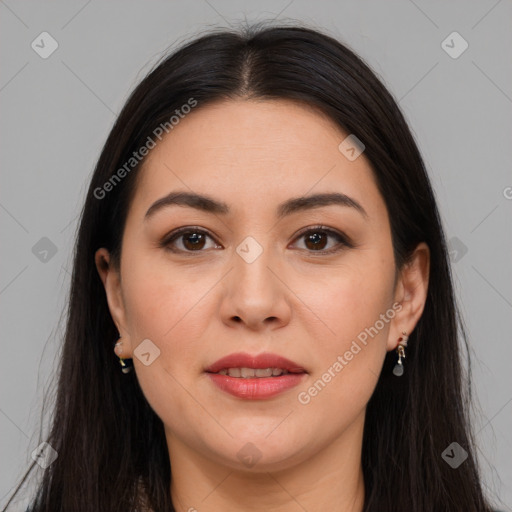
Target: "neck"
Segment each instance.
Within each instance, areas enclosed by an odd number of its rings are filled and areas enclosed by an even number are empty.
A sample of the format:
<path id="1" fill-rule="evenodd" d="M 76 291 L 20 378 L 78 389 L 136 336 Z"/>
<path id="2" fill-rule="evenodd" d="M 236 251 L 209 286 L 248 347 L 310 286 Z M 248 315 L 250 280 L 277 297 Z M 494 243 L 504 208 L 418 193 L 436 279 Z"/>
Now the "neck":
<path id="1" fill-rule="evenodd" d="M 317 451 L 314 456 L 276 471 L 255 471 L 256 467 L 245 470 L 236 469 L 213 461 L 182 443 L 171 434 L 167 433 L 172 472 L 171 495 L 176 512 L 217 512 L 221 510 L 228 512 L 243 510 L 248 512 L 266 510 L 274 512 L 295 512 L 299 510 L 321 510 L 325 512 L 362 512 L 364 503 L 364 484 L 361 459 L 362 435 L 364 420 L 364 413 L 342 435 Z"/>

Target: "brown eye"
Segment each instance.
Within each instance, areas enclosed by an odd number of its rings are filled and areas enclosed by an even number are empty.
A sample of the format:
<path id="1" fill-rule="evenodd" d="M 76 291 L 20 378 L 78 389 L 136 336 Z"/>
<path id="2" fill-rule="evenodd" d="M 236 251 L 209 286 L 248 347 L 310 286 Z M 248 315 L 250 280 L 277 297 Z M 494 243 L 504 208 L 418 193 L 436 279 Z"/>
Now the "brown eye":
<path id="1" fill-rule="evenodd" d="M 320 250 L 324 249 L 328 241 L 328 235 L 324 232 L 315 232 L 305 236 L 305 244 L 308 249 L 315 250 Z"/>
<path id="2" fill-rule="evenodd" d="M 205 235 L 201 233 L 191 233 L 189 234 L 181 235 L 182 242 L 184 246 L 187 250 L 191 250 L 202 249 L 205 243 Z"/>
<path id="3" fill-rule="evenodd" d="M 213 240 L 209 234 L 203 230 L 191 228 L 186 228 L 170 234 L 162 241 L 161 246 L 166 248 L 173 252 L 204 252 L 203 249 L 208 248 L 212 248 L 212 246 L 208 247 L 207 246 L 208 239 Z M 213 242 L 213 248 L 219 247 Z"/>
<path id="4" fill-rule="evenodd" d="M 308 252 L 331 253 L 336 252 L 346 247 L 354 247 L 349 241 L 347 237 L 335 231 L 320 226 L 315 228 L 311 228 L 301 234 L 298 239 L 303 239 L 305 248 Z M 334 239 L 338 242 L 336 243 L 329 242 Z"/>
<path id="5" fill-rule="evenodd" d="M 211 235 L 204 230 L 188 227 L 174 232 L 165 237 L 159 245 L 172 252 L 178 253 L 205 252 L 206 249 L 221 248 L 214 240 Z M 304 239 L 304 247 L 306 251 L 314 253 L 327 254 L 339 251 L 347 247 L 354 247 L 346 236 L 333 230 L 321 226 L 314 228 L 310 228 L 302 233 L 296 240 Z M 208 247 L 209 240 L 211 241 Z"/>

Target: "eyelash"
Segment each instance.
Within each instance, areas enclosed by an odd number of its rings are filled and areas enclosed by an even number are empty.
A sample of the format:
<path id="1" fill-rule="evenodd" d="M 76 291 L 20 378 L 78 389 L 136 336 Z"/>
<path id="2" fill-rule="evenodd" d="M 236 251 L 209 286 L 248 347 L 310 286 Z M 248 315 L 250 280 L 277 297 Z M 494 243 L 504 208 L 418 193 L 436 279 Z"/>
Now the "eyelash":
<path id="1" fill-rule="evenodd" d="M 309 227 L 299 233 L 294 240 L 304 237 L 306 235 L 320 232 L 334 237 L 338 239 L 338 246 L 326 250 L 308 251 L 307 249 L 303 249 L 312 254 L 324 255 L 328 255 L 339 252 L 346 248 L 353 248 L 354 245 L 347 236 L 342 233 L 322 225 Z M 212 235 L 207 231 L 198 227 L 192 226 L 188 226 L 172 232 L 163 238 L 159 245 L 162 248 L 174 253 L 201 253 L 206 251 L 204 250 L 193 251 L 184 249 L 171 248 L 171 244 L 185 234 L 193 234 L 191 233 L 207 235 L 216 243 Z"/>

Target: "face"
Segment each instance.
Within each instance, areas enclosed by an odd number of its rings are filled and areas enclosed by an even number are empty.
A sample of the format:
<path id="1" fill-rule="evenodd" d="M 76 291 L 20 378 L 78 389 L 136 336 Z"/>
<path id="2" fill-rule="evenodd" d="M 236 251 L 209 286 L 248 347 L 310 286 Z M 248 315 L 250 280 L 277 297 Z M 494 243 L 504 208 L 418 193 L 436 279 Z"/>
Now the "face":
<path id="1" fill-rule="evenodd" d="M 120 267 L 103 273 L 110 309 L 124 341 L 123 357 L 133 357 L 136 375 L 149 404 L 164 423 L 171 455 L 186 451 L 239 470 L 258 460 L 253 471 L 286 468 L 304 461 L 329 446 L 361 435 L 365 408 L 376 384 L 387 351 L 395 348 L 402 330 L 412 330 L 423 306 L 403 307 L 407 289 L 395 267 L 388 214 L 365 154 L 351 161 L 337 148 L 347 136 L 329 119 L 306 106 L 283 100 L 232 100 L 198 109 L 183 119 L 149 154 L 141 171 L 125 226 Z M 159 200 L 176 192 L 206 196 L 212 201 L 195 201 L 196 206 Z M 249 357 L 219 364 L 214 370 L 247 367 L 261 368 L 258 374 L 236 369 L 214 374 L 205 371 L 223 357 L 242 353 Z M 267 367 L 297 369 L 270 377 Z M 324 194 L 340 194 L 315 201 L 303 201 Z M 96 257 L 108 259 L 108 253 L 102 249 Z M 249 359 L 265 353 L 263 359 Z"/>

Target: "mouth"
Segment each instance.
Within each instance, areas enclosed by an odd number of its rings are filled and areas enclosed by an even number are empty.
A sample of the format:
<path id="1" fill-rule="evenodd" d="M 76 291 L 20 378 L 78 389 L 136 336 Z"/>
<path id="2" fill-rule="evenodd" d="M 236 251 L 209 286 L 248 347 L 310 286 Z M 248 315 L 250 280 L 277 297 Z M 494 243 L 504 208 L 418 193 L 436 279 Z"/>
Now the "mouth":
<path id="1" fill-rule="evenodd" d="M 277 377 L 283 374 L 290 374 L 307 373 L 306 369 L 297 363 L 277 354 L 265 353 L 254 355 L 243 353 L 233 353 L 218 360 L 204 369 L 208 373 L 212 373 L 226 375 L 236 378 L 254 378 Z"/>
<path id="2" fill-rule="evenodd" d="M 242 353 L 236 353 L 223 358 L 206 368 L 205 372 L 218 389 L 238 398 L 247 399 L 269 399 L 300 384 L 308 373 L 306 369 L 296 363 L 278 355 L 266 353 L 255 356 Z"/>
<path id="3" fill-rule="evenodd" d="M 206 372 L 221 375 L 226 375 L 235 378 L 260 378 L 279 377 L 282 375 L 307 373 L 303 369 L 299 368 L 291 369 L 290 370 L 282 368 L 255 368 L 244 367 L 240 368 L 226 368 L 222 369 L 217 372 Z"/>

